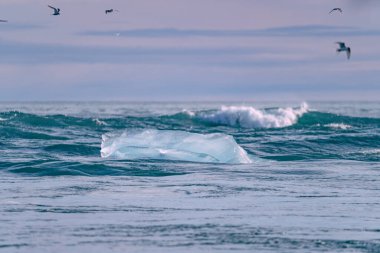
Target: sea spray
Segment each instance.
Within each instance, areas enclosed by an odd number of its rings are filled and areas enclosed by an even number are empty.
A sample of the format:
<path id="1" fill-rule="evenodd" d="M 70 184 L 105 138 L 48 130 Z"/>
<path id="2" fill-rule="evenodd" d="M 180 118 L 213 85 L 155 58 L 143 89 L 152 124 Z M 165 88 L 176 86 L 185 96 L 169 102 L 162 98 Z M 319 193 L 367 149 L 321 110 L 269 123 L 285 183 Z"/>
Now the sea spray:
<path id="1" fill-rule="evenodd" d="M 247 106 L 222 106 L 221 109 L 214 112 L 203 112 L 196 114 L 195 118 L 196 117 L 204 121 L 216 124 L 226 125 L 235 127 L 237 126 L 245 128 L 279 128 L 291 126 L 297 122 L 298 118 L 308 111 L 308 105 L 304 102 L 300 107 L 296 108 L 280 108 L 268 110 L 260 110 L 253 107 Z"/>

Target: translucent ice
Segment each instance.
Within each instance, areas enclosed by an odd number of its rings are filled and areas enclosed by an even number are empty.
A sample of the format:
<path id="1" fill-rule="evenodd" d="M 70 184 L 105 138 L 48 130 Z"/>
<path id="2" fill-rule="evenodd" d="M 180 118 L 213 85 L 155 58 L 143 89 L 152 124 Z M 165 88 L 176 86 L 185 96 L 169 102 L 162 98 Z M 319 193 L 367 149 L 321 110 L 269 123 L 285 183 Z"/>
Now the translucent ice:
<path id="1" fill-rule="evenodd" d="M 106 134 L 102 136 L 101 155 L 104 158 L 129 159 L 129 160 L 140 159 L 149 159 L 172 160 L 198 162 L 217 163 L 231 163 L 235 164 L 252 162 L 245 150 L 238 145 L 232 136 L 218 133 L 212 134 L 200 134 L 181 131 L 159 130 L 130 130 L 122 133 L 114 134 Z"/>

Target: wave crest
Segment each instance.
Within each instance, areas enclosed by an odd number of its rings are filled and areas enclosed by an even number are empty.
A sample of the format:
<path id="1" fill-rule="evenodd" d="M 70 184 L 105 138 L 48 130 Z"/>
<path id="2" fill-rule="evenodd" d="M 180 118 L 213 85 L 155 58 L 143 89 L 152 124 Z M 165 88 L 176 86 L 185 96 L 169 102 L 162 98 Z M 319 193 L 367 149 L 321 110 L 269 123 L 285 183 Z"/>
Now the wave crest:
<path id="1" fill-rule="evenodd" d="M 206 113 L 204 112 L 200 113 L 195 116 L 200 119 L 214 124 L 218 124 L 231 126 L 235 127 L 238 126 L 246 128 L 279 128 L 291 126 L 297 122 L 298 118 L 308 111 L 308 105 L 304 102 L 300 107 L 296 108 L 281 108 L 266 110 L 260 110 L 253 107 L 247 106 L 222 106 L 220 110 L 210 113 L 211 112 Z"/>
<path id="2" fill-rule="evenodd" d="M 352 126 L 347 124 L 341 123 L 332 123 L 324 125 L 326 127 L 333 128 L 331 129 L 347 130 L 351 128 L 352 128 Z"/>

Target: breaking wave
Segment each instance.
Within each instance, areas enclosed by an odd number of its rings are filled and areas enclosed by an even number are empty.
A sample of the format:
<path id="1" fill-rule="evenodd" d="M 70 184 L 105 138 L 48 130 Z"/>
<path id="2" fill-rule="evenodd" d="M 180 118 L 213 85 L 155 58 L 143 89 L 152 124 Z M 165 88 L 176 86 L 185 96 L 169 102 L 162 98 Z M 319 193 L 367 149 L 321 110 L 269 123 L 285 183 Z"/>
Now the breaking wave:
<path id="1" fill-rule="evenodd" d="M 212 112 L 207 112 L 191 113 L 187 112 L 189 116 L 195 117 L 203 121 L 219 125 L 226 125 L 235 127 L 252 128 L 281 128 L 291 126 L 297 123 L 297 120 L 308 111 L 308 105 L 304 102 L 299 108 L 289 108 L 265 109 L 261 110 L 248 106 L 224 106 L 219 110 Z"/>

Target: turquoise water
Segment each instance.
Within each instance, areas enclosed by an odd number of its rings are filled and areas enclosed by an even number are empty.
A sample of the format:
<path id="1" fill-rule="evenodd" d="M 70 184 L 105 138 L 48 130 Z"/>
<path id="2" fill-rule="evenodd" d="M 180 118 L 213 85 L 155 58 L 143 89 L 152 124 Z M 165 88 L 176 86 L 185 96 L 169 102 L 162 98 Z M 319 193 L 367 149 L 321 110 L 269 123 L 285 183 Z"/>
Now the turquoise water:
<path id="1" fill-rule="evenodd" d="M 105 252 L 311 252 L 380 252 L 380 103 L 282 103 L 269 102 L 265 103 L 1 103 L 0 109 L 0 252 L 84 252 L 88 251 Z M 111 153 L 105 153 L 105 136 L 113 136 Z M 248 156 L 241 160 L 242 153 L 235 153 L 239 146 Z M 229 149 L 230 143 L 236 143 L 237 148 Z M 212 157 L 212 162 L 205 162 L 205 158 Z M 155 135 L 146 135 L 146 130 Z M 134 155 L 130 156 L 132 146 Z"/>

